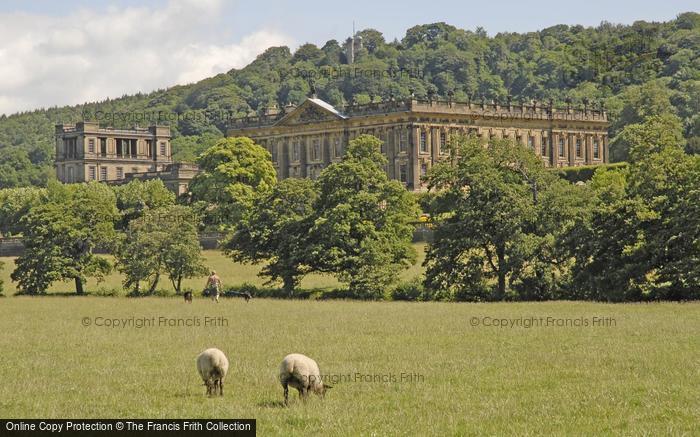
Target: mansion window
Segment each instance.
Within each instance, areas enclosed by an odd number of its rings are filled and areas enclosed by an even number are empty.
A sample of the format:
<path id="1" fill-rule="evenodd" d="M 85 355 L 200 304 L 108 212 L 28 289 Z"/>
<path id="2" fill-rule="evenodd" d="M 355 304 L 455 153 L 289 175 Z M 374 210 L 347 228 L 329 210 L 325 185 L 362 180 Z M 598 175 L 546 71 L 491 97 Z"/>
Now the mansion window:
<path id="1" fill-rule="evenodd" d="M 292 161 L 299 161 L 300 157 L 300 143 L 298 142 L 294 142 L 292 148 Z"/>
<path id="2" fill-rule="evenodd" d="M 529 148 L 534 150 L 535 148 L 535 140 L 534 136 L 528 136 L 528 146 Z"/>
<path id="3" fill-rule="evenodd" d="M 337 157 L 342 157 L 342 153 L 343 153 L 340 140 L 339 138 L 335 138 L 334 141 L 334 156 Z"/>
<path id="4" fill-rule="evenodd" d="M 276 163 L 277 161 L 277 146 L 275 145 L 271 145 L 270 148 L 271 157 L 272 161 Z"/>
<path id="5" fill-rule="evenodd" d="M 313 161 L 317 161 L 321 159 L 321 151 L 320 144 L 318 139 L 314 139 L 312 143 L 312 149 L 311 158 Z"/>
<path id="6" fill-rule="evenodd" d="M 100 154 L 103 158 L 104 157 L 107 155 L 107 139 L 105 138 L 100 138 Z"/>
<path id="7" fill-rule="evenodd" d="M 88 140 L 88 151 L 90 154 L 94 154 L 95 152 L 95 140 L 92 138 Z"/>
<path id="8" fill-rule="evenodd" d="M 124 172 L 122 167 L 117 167 L 116 170 L 116 175 L 117 179 L 123 179 L 124 177 Z"/>
<path id="9" fill-rule="evenodd" d="M 399 169 L 399 178 L 400 182 L 405 183 L 407 183 L 408 179 L 408 165 L 406 164 L 400 164 Z"/>
<path id="10" fill-rule="evenodd" d="M 427 170 L 428 168 L 426 163 L 421 163 L 420 170 L 420 174 L 422 178 L 426 176 L 427 174 Z"/>
<path id="11" fill-rule="evenodd" d="M 399 134 L 399 151 L 402 152 L 406 152 L 407 148 L 407 141 L 406 134 L 404 131 L 400 131 Z"/>
<path id="12" fill-rule="evenodd" d="M 593 154 L 595 159 L 598 159 L 600 154 L 599 140 L 597 138 L 593 140 Z"/>
<path id="13" fill-rule="evenodd" d="M 445 148 L 447 139 L 446 137 L 446 133 L 445 132 L 441 132 L 440 135 L 440 150 L 442 150 Z"/>
<path id="14" fill-rule="evenodd" d="M 77 149 L 76 145 L 77 143 L 77 139 L 75 138 L 69 138 L 64 140 L 65 155 L 69 158 L 73 158 L 77 156 Z"/>
<path id="15" fill-rule="evenodd" d="M 420 152 L 427 152 L 427 142 L 426 133 L 425 131 L 421 131 L 420 134 Z"/>
<path id="16" fill-rule="evenodd" d="M 516 138 L 516 144 L 518 144 L 518 145 L 522 144 L 522 137 L 521 135 L 517 135 Z"/>
<path id="17" fill-rule="evenodd" d="M 161 142 L 160 145 L 160 155 L 165 156 L 166 154 L 166 148 L 167 150 L 166 144 L 165 142 Z"/>
<path id="18" fill-rule="evenodd" d="M 558 147 L 559 156 L 562 157 L 564 156 L 565 150 L 564 144 L 564 140 L 563 138 L 559 138 L 559 149 Z"/>
<path id="19" fill-rule="evenodd" d="M 96 178 L 96 167 L 94 166 L 90 166 L 88 169 L 88 179 L 91 180 L 95 180 Z"/>
<path id="20" fill-rule="evenodd" d="M 578 138 L 576 140 L 576 156 L 580 158 L 581 156 L 582 158 L 582 147 L 581 140 L 582 139 Z"/>
<path id="21" fill-rule="evenodd" d="M 543 156 L 547 156 L 547 137 L 542 137 L 541 148 L 541 155 Z"/>
<path id="22" fill-rule="evenodd" d="M 103 181 L 107 180 L 107 168 L 105 167 L 101 167 L 100 170 L 100 180 Z"/>

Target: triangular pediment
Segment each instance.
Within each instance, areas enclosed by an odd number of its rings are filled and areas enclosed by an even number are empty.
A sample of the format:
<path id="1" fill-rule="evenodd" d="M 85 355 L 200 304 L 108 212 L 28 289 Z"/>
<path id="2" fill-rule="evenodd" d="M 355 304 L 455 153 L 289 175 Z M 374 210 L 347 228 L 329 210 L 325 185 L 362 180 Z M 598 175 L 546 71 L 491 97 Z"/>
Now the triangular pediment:
<path id="1" fill-rule="evenodd" d="M 275 125 L 280 126 L 295 125 L 315 122 L 332 121 L 345 119 L 346 117 L 339 112 L 331 105 L 319 99 L 315 99 L 309 98 L 291 112 L 279 120 Z"/>

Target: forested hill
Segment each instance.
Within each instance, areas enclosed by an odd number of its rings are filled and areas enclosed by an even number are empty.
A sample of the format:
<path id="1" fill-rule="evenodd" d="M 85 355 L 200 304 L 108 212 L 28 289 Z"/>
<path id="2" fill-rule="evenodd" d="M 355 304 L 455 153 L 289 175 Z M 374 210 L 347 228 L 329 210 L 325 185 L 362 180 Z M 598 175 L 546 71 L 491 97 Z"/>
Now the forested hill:
<path id="1" fill-rule="evenodd" d="M 0 117 L 0 187 L 45 184 L 52 173 L 54 123 L 73 122 L 85 116 L 118 127 L 150 124 L 142 117 L 153 117 L 173 128 L 176 159 L 190 160 L 224 131 L 227 117 L 263 111 L 273 105 L 282 107 L 290 102 L 299 103 L 309 94 L 309 77 L 313 77 L 318 96 L 334 105 L 407 96 L 412 92 L 420 98 L 432 93 L 442 97 L 452 93 L 455 100 L 480 99 L 529 99 L 564 101 L 569 98 L 576 104 L 586 99 L 595 104 L 604 103 L 613 122 L 609 133 L 614 137 L 627 124 L 641 122 L 647 115 L 671 113 L 680 118 L 689 151 L 700 152 L 700 13 L 683 13 L 674 20 L 662 23 L 636 22 L 632 25 L 602 24 L 596 27 L 558 25 L 532 33 L 500 33 L 490 38 L 483 29 L 464 30 L 442 23 L 415 26 L 407 31 L 403 39 L 387 42 L 379 31 L 368 29 L 360 32 L 364 46 L 356 52 L 355 64 L 349 66 L 340 41 L 330 40 L 321 47 L 306 43 L 293 53 L 286 47 L 271 47 L 246 67 L 187 85 L 71 107 L 56 107 Z M 625 145 L 613 142 L 613 159 L 625 159 Z"/>

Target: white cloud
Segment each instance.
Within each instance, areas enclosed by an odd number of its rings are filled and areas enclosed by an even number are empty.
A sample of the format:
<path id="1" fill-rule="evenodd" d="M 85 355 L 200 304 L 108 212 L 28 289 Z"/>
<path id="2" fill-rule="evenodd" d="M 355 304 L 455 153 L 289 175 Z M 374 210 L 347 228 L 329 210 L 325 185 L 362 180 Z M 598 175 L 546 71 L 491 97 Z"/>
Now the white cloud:
<path id="1" fill-rule="evenodd" d="M 217 0 L 172 0 L 161 8 L 133 7 L 122 9 L 111 7 L 105 11 L 82 10 L 63 16 L 47 16 L 22 13 L 0 14 L 0 114 L 56 105 L 75 104 L 141 91 L 145 92 L 172 85 L 192 82 L 235 68 L 241 68 L 270 46 L 293 44 L 291 38 L 275 31 L 262 29 L 237 41 L 220 40 L 221 36 L 215 30 L 227 26 L 220 19 L 221 2 Z"/>

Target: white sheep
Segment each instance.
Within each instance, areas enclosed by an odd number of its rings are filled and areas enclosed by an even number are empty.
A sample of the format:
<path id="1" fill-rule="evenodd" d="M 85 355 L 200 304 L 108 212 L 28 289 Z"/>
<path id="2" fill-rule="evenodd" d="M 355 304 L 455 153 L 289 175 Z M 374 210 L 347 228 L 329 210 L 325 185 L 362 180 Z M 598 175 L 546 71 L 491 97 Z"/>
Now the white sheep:
<path id="1" fill-rule="evenodd" d="M 311 391 L 324 398 L 326 390 L 333 387 L 323 383 L 318 365 L 313 359 L 301 354 L 289 354 L 283 360 L 280 366 L 279 377 L 284 390 L 284 397 L 285 405 L 288 405 L 288 385 L 298 390 L 300 399 L 306 400 L 310 391 Z"/>
<path id="2" fill-rule="evenodd" d="M 221 350 L 214 348 L 210 348 L 199 354 L 196 361 L 197 365 L 197 369 L 207 389 L 207 395 L 215 395 L 218 387 L 219 393 L 223 397 L 223 390 L 224 380 L 228 371 L 229 363 L 228 359 Z"/>

